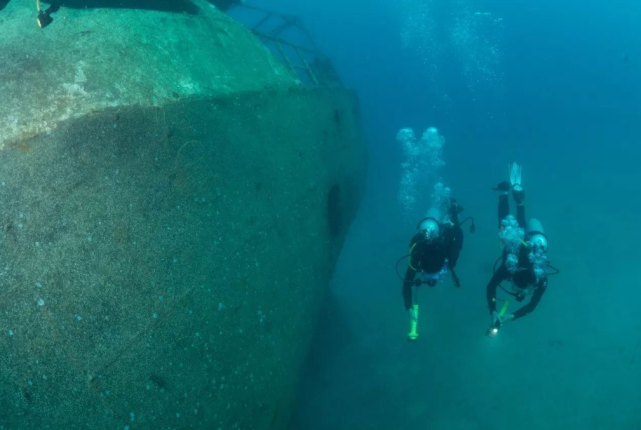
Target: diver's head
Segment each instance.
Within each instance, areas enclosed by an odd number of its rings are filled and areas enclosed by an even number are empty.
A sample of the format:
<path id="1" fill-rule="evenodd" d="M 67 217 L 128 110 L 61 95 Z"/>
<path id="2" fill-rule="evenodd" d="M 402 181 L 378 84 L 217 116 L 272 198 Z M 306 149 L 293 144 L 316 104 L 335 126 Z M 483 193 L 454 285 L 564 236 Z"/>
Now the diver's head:
<path id="1" fill-rule="evenodd" d="M 547 252 L 548 244 L 547 237 L 545 233 L 542 224 L 537 218 L 533 218 L 528 221 L 527 226 L 527 232 L 529 245 L 534 249 L 542 251 L 543 253 Z"/>
<path id="2" fill-rule="evenodd" d="M 430 242 L 434 240 L 439 236 L 440 232 L 440 227 L 439 223 L 440 215 L 440 211 L 436 208 L 431 208 L 428 212 L 426 218 L 419 222 L 417 226 L 417 231 L 426 241 Z"/>
<path id="3" fill-rule="evenodd" d="M 439 236 L 440 230 L 439 223 L 435 219 L 431 218 L 425 218 L 418 224 L 417 229 L 418 233 L 427 241 L 429 242 L 435 239 Z"/>

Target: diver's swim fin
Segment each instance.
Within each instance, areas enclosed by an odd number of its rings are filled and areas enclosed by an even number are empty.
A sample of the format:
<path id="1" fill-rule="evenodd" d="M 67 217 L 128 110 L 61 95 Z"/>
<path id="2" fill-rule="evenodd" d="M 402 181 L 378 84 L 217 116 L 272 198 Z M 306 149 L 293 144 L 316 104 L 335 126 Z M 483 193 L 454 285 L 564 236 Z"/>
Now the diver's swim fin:
<path id="1" fill-rule="evenodd" d="M 510 183 L 513 187 L 516 185 L 521 186 L 521 182 L 522 168 L 518 163 L 513 162 L 509 164 Z"/>

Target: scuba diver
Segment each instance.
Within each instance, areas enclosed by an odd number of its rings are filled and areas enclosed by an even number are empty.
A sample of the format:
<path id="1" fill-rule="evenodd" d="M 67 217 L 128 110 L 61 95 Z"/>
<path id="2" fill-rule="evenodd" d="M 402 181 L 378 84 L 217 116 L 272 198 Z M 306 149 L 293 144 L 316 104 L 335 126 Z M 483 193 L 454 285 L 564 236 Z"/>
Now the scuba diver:
<path id="1" fill-rule="evenodd" d="M 450 198 L 447 202 L 448 217 L 441 218 L 441 212 L 437 207 L 429 210 L 426 217 L 417 224 L 417 232 L 410 241 L 410 253 L 397 261 L 397 275 L 398 273 L 398 265 L 404 258 L 408 258 L 408 266 L 403 281 L 403 296 L 405 309 L 409 314 L 411 321 L 411 329 L 408 337 L 408 341 L 415 341 L 418 336 L 417 332 L 418 306 L 416 298 L 417 288 L 421 285 L 426 284 L 431 287 L 444 280 L 446 273 L 451 272 L 455 287 L 460 287 L 460 282 L 456 274 L 455 269 L 463 244 L 463 232 L 461 226 L 468 220 L 472 220 L 470 231 L 475 232 L 474 218 L 470 217 L 459 223 L 459 214 L 464 210 L 455 200 Z M 420 279 L 415 279 L 417 274 L 421 275 Z"/>
<path id="2" fill-rule="evenodd" d="M 532 218 L 526 225 L 525 209 L 523 203 L 525 196 L 521 182 L 522 166 L 512 162 L 509 166 L 510 180 L 502 182 L 493 190 L 500 191 L 498 207 L 499 235 L 504 245 L 502 256 L 495 263 L 501 262 L 487 286 L 486 295 L 490 314 L 492 318 L 491 326 L 485 334 L 489 337 L 494 338 L 504 322 L 516 320 L 523 317 L 535 310 L 547 288 L 549 275 L 555 274 L 559 271 L 550 265 L 546 255 L 548 247 L 547 237 L 539 220 Z M 519 309 L 512 313 L 506 314 L 508 302 L 504 301 L 501 311 L 497 311 L 497 291 L 499 287 L 520 302 L 530 296 L 529 302 Z M 509 195 L 510 189 L 516 204 L 516 218 L 509 214 Z M 500 284 L 504 281 L 509 281 L 511 285 L 510 292 Z M 553 273 L 548 273 L 548 268 L 554 269 Z"/>

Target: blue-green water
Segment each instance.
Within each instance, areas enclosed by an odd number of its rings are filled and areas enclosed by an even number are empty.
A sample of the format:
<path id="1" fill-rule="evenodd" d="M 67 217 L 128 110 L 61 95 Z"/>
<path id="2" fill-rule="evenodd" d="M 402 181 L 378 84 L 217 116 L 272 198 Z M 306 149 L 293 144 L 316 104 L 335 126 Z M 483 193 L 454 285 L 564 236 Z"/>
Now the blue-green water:
<path id="1" fill-rule="evenodd" d="M 641 429 L 641 320 L 638 315 L 639 174 L 638 169 L 641 115 L 641 37 L 636 29 L 641 21 L 641 4 L 629 0 L 599 1 L 532 2 L 499 0 L 305 1 L 279 0 L 262 3 L 300 14 L 333 59 L 347 84 L 359 90 L 371 155 L 368 193 L 343 252 L 332 287 L 332 297 L 318 329 L 302 387 L 294 428 L 307 430 L 322 429 Z M 467 234 L 458 272 L 464 288 L 454 290 L 449 282 L 421 294 L 420 341 L 412 345 L 405 341 L 408 325 L 401 298 L 401 283 L 393 272 L 396 259 L 405 253 L 416 221 L 406 221 L 397 199 L 403 154 L 394 137 L 399 128 L 412 127 L 419 134 L 432 125 L 446 138 L 443 155 L 446 164 L 439 173 L 478 225 L 476 235 Z M 549 258 L 563 272 L 552 279 L 537 311 L 505 328 L 495 340 L 483 336 L 489 322 L 484 291 L 500 249 L 496 229 L 496 197 L 489 189 L 507 176 L 507 163 L 515 159 L 523 164 L 527 214 L 542 219 L 550 239 Z"/>
<path id="2" fill-rule="evenodd" d="M 246 0 L 249 4 L 301 16 L 346 83 L 360 98 L 336 88 L 310 88 L 299 84 L 247 31 L 200 0 L 67 0 L 52 4 L 53 21 L 39 29 L 33 3 L 0 0 L 0 299 L 0 430 L 63 429 L 265 429 L 320 430 L 432 429 L 436 430 L 641 429 L 641 321 L 638 314 L 638 126 L 640 122 L 641 6 L 628 0 L 576 2 L 484 0 Z M 549 259 L 559 269 L 534 313 L 503 327 L 494 340 L 484 336 L 490 322 L 485 289 L 502 248 L 497 232 L 495 184 L 506 179 L 509 161 L 523 164 L 527 215 L 541 219 L 549 240 Z M 407 343 L 409 321 L 395 267 L 432 202 L 431 191 L 442 181 L 477 222 L 474 235 L 465 228 L 465 244 L 457 269 L 463 288 L 454 288 L 449 278 L 435 288 L 420 288 L 419 341 Z M 369 170 L 366 195 L 352 224 L 365 174 L 358 111 L 368 138 Z M 419 138 L 425 129 L 432 149 L 423 152 L 411 139 L 410 127 Z M 331 289 L 317 323 L 317 307 L 332 275 Z M 248 11 L 238 7 L 229 13 L 242 21 Z M 294 417 L 290 420 L 292 393 L 297 393 Z M 308 340 L 312 347 L 301 370 Z"/>

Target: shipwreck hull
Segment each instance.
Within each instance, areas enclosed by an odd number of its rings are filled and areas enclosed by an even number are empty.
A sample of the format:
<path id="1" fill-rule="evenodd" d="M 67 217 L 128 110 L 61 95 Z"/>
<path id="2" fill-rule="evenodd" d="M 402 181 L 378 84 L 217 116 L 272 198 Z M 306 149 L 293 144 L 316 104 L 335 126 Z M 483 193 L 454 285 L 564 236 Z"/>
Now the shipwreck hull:
<path id="1" fill-rule="evenodd" d="M 280 68 L 248 33 L 226 18 L 219 21 L 240 33 L 265 60 L 265 70 L 278 71 L 261 82 L 178 94 L 174 91 L 152 98 L 100 101 L 89 84 L 81 87 L 85 104 L 57 99 L 50 108 L 28 119 L 38 106 L 15 108 L 1 101 L 5 131 L 0 141 L 0 424 L 6 429 L 177 429 L 276 429 L 285 427 L 290 416 L 299 374 L 319 308 L 348 227 L 358 207 L 365 176 L 365 154 L 355 94 L 342 89 L 305 88 Z M 24 82 L 46 80 L 46 58 L 39 58 L 39 66 L 24 73 L 7 73 L 0 86 L 15 104 L 34 90 Z M 14 44 L 9 54 L 4 44 L 0 52 L 21 59 Z M 92 56 L 84 56 L 83 70 L 92 70 Z M 211 24 L 214 34 L 223 31 Z M 253 67 L 250 75 L 260 75 Z"/>

